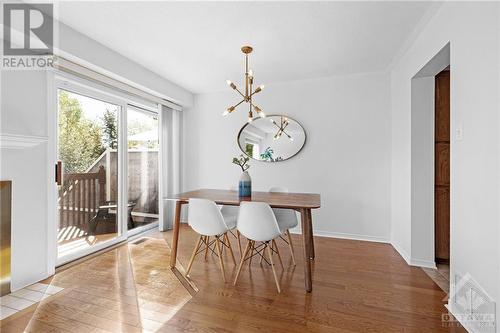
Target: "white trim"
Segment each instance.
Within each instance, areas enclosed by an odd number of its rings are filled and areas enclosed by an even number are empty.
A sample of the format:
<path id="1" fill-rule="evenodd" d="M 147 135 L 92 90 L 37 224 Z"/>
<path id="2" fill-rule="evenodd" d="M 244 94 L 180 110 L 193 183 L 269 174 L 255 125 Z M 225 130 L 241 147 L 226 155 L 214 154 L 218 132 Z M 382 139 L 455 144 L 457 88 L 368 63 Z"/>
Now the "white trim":
<path id="1" fill-rule="evenodd" d="M 388 239 L 383 237 L 367 235 L 344 233 L 327 231 L 317 230 L 313 230 L 313 235 L 317 237 L 325 237 L 332 238 L 345 239 L 361 241 L 375 242 L 382 243 L 390 243 Z M 295 234 L 302 234 L 301 229 L 299 228 L 290 229 L 290 233 Z"/>
<path id="2" fill-rule="evenodd" d="M 56 267 L 63 265 L 70 262 L 84 257 L 91 254 L 102 250 L 106 248 L 125 241 L 128 239 L 117 236 L 117 237 L 109 240 L 89 247 L 82 250 L 75 251 L 62 256 L 57 258 L 56 263 Z"/>
<path id="3" fill-rule="evenodd" d="M 131 241 L 130 240 L 130 238 L 138 234 L 144 233 L 145 232 L 149 230 L 155 229 L 159 227 L 159 223 L 158 221 L 156 222 L 150 223 L 146 225 L 134 228 L 130 230 L 128 230 L 127 236 L 127 240 Z"/>
<path id="4" fill-rule="evenodd" d="M 396 242 L 393 241 L 389 243 L 393 246 L 393 247 L 404 260 L 405 260 L 408 265 L 412 266 L 430 268 L 435 269 L 436 265 L 435 261 L 429 260 L 420 259 L 416 258 L 412 258 L 407 252 L 403 250 L 401 246 L 396 243 Z"/>
<path id="5" fill-rule="evenodd" d="M 411 266 L 423 267 L 428 268 L 436 269 L 437 267 L 435 261 L 429 260 L 419 259 L 411 258 L 410 263 Z"/>
<path id="6" fill-rule="evenodd" d="M 54 274 L 57 260 L 57 238 L 58 210 L 57 206 L 58 192 L 55 183 L 55 176 L 54 172 L 57 161 L 57 138 L 58 134 L 57 119 L 58 99 L 57 90 L 55 84 L 55 76 L 53 72 L 47 71 L 47 132 L 48 136 L 47 151 L 47 201 L 48 205 L 47 210 L 47 251 L 46 272 L 48 277 Z"/>
<path id="7" fill-rule="evenodd" d="M 404 251 L 402 247 L 398 244 L 396 242 L 392 241 L 391 244 L 393 247 L 407 263 L 409 265 L 411 265 L 411 260 L 409 254 Z"/>
<path id="8" fill-rule="evenodd" d="M 24 135 L 15 134 L 1 133 L 0 136 L 0 149 L 22 149 L 31 148 L 40 144 L 44 143 L 48 141 L 48 137 L 44 136 L 40 136 Z"/>

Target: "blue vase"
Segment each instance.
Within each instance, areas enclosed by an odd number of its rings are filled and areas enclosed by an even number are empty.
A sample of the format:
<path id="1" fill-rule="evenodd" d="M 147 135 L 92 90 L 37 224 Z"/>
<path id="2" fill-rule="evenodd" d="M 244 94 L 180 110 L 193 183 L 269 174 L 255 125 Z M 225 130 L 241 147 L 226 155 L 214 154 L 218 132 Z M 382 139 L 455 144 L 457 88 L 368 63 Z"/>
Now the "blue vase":
<path id="1" fill-rule="evenodd" d="M 246 171 L 244 172 L 243 172 L 240 178 L 239 185 L 239 197 L 250 197 L 251 195 L 251 178 L 247 171 Z"/>

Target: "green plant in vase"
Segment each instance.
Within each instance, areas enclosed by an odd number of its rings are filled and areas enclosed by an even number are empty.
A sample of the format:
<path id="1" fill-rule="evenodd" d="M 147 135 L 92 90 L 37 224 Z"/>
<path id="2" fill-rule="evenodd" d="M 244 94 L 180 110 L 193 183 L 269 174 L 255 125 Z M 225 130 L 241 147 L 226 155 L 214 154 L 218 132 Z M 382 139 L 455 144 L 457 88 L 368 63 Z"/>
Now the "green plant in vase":
<path id="1" fill-rule="evenodd" d="M 250 166 L 247 162 L 251 159 L 249 157 L 242 154 L 241 154 L 239 158 L 238 157 L 234 157 L 232 161 L 232 163 L 237 165 L 240 166 L 241 170 L 242 170 L 242 174 L 239 181 L 239 196 L 242 197 L 247 197 L 251 196 L 251 179 L 249 174 L 247 170 L 251 167 Z"/>

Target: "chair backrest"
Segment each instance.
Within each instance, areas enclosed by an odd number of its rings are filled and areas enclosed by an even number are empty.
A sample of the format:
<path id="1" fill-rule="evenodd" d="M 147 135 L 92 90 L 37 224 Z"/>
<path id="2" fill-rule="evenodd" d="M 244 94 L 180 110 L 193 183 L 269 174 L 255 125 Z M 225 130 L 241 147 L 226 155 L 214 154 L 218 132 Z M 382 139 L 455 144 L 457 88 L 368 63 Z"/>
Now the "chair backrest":
<path id="1" fill-rule="evenodd" d="M 271 187 L 269 190 L 269 192 L 274 193 L 287 193 L 289 192 L 288 188 L 284 187 Z"/>
<path id="2" fill-rule="evenodd" d="M 240 233 L 250 240 L 259 241 L 267 241 L 277 238 L 281 233 L 276 218 L 271 208 L 267 203 L 261 202 L 241 202 L 238 218 L 237 227 Z"/>
<path id="3" fill-rule="evenodd" d="M 277 208 L 273 208 L 273 211 L 278 221 L 288 221 L 287 225 L 288 224 L 291 225 L 298 224 L 298 219 L 296 214 L 294 210 L 288 209 Z M 271 187 L 269 190 L 270 193 L 289 193 L 289 192 L 288 188 L 282 187 Z"/>
<path id="4" fill-rule="evenodd" d="M 229 230 L 225 223 L 222 215 L 217 205 L 212 201 L 205 199 L 199 199 L 193 198 L 189 200 L 188 219 L 188 223 L 193 229 L 193 230 L 202 235 L 209 236 L 219 235 Z"/>

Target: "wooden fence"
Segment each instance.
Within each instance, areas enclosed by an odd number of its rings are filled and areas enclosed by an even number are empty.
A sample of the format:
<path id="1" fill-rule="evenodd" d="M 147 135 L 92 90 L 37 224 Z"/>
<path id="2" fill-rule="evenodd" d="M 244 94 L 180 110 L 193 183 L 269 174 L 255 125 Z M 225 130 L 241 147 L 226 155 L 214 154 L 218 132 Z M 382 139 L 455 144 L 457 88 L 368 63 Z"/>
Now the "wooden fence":
<path id="1" fill-rule="evenodd" d="M 94 217 L 100 205 L 105 204 L 106 178 L 106 172 L 104 166 L 100 166 L 97 172 L 91 173 L 71 173 L 63 175 L 63 183 L 60 188 L 59 197 L 59 212 L 60 216 L 59 223 L 59 228 L 74 226 L 78 226 L 80 229 L 87 230 L 88 221 Z"/>

